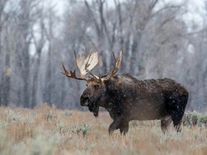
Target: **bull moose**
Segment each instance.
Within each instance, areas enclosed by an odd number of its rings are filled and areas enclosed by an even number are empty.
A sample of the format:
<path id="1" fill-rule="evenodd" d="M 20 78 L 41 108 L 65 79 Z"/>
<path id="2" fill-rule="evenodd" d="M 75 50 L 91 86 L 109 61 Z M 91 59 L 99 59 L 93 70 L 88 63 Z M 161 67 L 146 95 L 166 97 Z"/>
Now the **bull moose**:
<path id="1" fill-rule="evenodd" d="M 99 107 L 104 107 L 109 113 L 113 121 L 110 125 L 108 130 L 110 135 L 114 130 L 119 129 L 122 134 L 127 134 L 129 127 L 129 122 L 132 120 L 161 120 L 161 129 L 165 134 L 165 132 L 172 121 L 177 132 L 181 131 L 180 127 L 187 102 L 188 98 L 188 92 L 185 88 L 175 81 L 171 79 L 166 78 L 162 79 L 139 80 L 129 74 L 125 74 L 117 75 L 119 69 L 121 64 L 122 52 L 120 52 L 118 57 L 114 57 L 114 63 L 112 69 L 108 74 L 100 76 L 95 75 L 91 71 L 98 63 L 98 56 L 97 51 L 86 56 L 77 56 L 75 53 L 76 64 L 79 69 L 80 73 L 79 77 L 77 76 L 75 71 L 68 71 L 63 64 L 63 74 L 70 78 L 86 81 L 86 88 L 83 92 L 80 98 L 80 102 L 81 106 L 87 106 L 92 113 L 97 117 L 99 111 Z"/>

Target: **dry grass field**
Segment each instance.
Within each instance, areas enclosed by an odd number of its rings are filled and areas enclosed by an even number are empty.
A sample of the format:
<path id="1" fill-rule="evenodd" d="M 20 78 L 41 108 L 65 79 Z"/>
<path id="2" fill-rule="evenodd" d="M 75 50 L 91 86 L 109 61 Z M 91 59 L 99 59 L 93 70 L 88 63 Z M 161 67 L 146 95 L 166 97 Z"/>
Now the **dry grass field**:
<path id="1" fill-rule="evenodd" d="M 203 127 L 195 127 L 191 128 L 183 127 L 182 132 L 177 134 L 171 126 L 168 133 L 164 135 L 162 133 L 159 126 L 159 122 L 155 121 L 141 122 L 131 122 L 129 132 L 126 136 L 121 136 L 118 131 L 111 136 L 108 135 L 108 126 L 111 122 L 111 120 L 106 112 L 101 112 L 98 118 L 95 118 L 91 113 L 87 112 L 60 110 L 43 105 L 32 110 L 31 109 L 15 108 L 0 108 L 0 155 L 65 155 L 72 154 L 77 155 L 81 154 L 85 155 L 93 154 L 97 155 L 101 154 L 126 155 L 172 155 L 207 155 L 207 129 Z"/>

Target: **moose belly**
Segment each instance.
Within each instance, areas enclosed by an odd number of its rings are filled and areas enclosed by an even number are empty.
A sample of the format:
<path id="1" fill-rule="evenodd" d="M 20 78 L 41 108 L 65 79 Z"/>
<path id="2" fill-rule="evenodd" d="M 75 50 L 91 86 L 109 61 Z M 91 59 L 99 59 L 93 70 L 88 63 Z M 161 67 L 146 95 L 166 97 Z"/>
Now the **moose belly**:
<path id="1" fill-rule="evenodd" d="M 150 98 L 145 98 L 137 100 L 135 100 L 125 104 L 126 108 L 131 120 L 151 120 L 160 119 L 168 115 L 167 114 L 167 113 L 164 101 L 162 98 L 156 97 L 148 97 Z"/>

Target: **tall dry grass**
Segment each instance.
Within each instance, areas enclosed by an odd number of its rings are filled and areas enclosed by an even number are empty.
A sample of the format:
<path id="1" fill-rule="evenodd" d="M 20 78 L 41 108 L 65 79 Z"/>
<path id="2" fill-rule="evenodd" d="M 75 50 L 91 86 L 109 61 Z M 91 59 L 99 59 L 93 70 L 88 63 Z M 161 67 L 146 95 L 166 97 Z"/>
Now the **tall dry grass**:
<path id="1" fill-rule="evenodd" d="M 168 133 L 165 135 L 160 131 L 159 121 L 139 122 L 131 122 L 129 133 L 125 136 L 121 136 L 118 131 L 111 136 L 108 135 L 108 126 L 111 122 L 111 120 L 106 112 L 102 112 L 98 118 L 94 118 L 92 114 L 88 112 L 73 111 L 67 110 L 60 110 L 43 105 L 32 110 L 31 109 L 15 108 L 8 108 L 0 107 L 0 154 L 5 155 L 41 155 L 49 155 L 88 154 L 108 154 L 135 155 L 139 154 L 144 155 L 199 155 L 207 155 L 207 129 L 203 127 L 195 127 L 191 128 L 183 127 L 182 133 L 176 133 L 173 128 L 170 128 Z"/>

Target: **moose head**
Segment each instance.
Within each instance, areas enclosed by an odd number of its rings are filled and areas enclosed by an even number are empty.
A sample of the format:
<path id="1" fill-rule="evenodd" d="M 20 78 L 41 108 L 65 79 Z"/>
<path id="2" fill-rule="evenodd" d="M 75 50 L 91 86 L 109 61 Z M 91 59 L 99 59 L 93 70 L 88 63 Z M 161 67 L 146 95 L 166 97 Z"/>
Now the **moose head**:
<path id="1" fill-rule="evenodd" d="M 79 78 L 76 74 L 76 71 L 69 70 L 69 71 L 66 69 L 64 65 L 62 65 L 63 69 L 63 74 L 69 78 L 85 81 L 86 83 L 86 88 L 83 92 L 80 98 L 80 102 L 81 106 L 88 106 L 89 109 L 97 118 L 99 110 L 99 106 L 102 104 L 106 104 L 107 102 L 107 85 L 106 85 L 110 79 L 116 75 L 120 67 L 122 58 L 122 50 L 117 58 L 115 56 L 113 52 L 114 63 L 112 68 L 110 72 L 104 75 L 98 76 L 94 74 L 91 72 L 97 65 L 99 61 L 98 54 L 97 52 L 91 53 L 89 55 L 85 56 L 81 55 L 76 55 L 75 53 L 75 61 L 80 73 L 80 74 Z"/>

